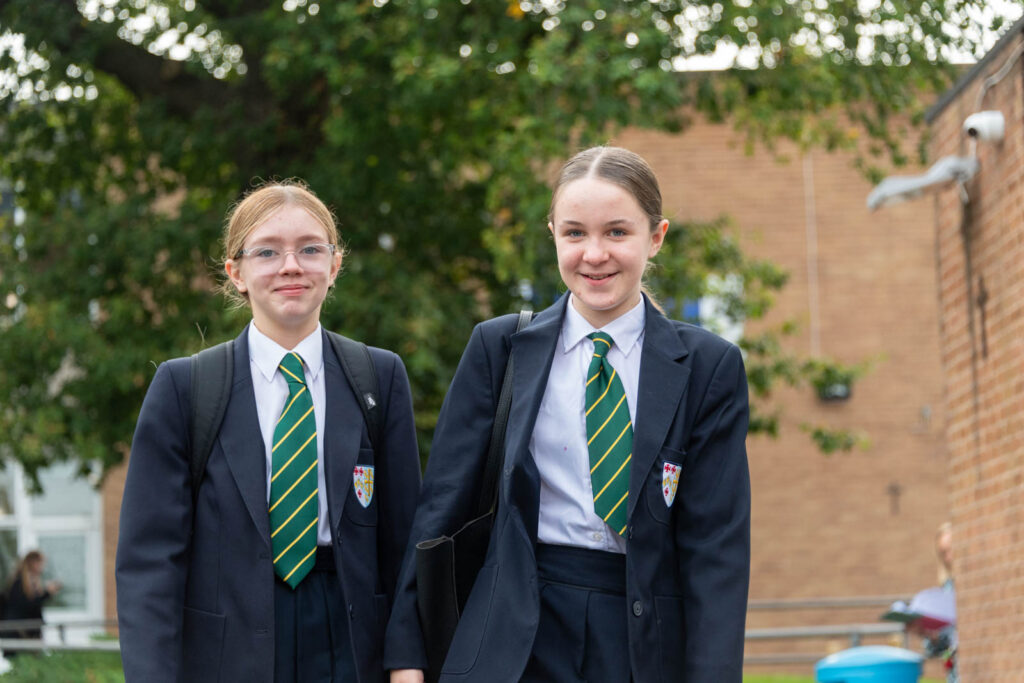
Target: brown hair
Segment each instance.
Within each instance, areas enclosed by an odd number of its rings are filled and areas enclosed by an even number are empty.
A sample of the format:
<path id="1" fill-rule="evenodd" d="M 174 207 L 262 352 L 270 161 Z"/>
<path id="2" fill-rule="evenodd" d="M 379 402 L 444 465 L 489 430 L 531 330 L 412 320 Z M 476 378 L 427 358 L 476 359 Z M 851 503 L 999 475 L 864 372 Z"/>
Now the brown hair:
<path id="1" fill-rule="evenodd" d="M 39 576 L 30 571 L 30 567 L 43 562 L 45 558 L 43 554 L 38 550 L 31 550 L 24 555 L 19 562 L 11 578 L 9 585 L 14 583 L 16 579 L 20 578 L 21 586 L 24 593 L 30 599 L 37 597 L 43 593 L 44 589 L 40 580 Z"/>
<path id="2" fill-rule="evenodd" d="M 222 239 L 224 250 L 223 261 L 238 258 L 245 242 L 251 233 L 282 207 L 295 206 L 306 211 L 324 228 L 329 242 L 338 246 L 338 250 L 344 254 L 335 218 L 330 210 L 301 179 L 288 179 L 281 181 L 269 181 L 252 189 L 230 209 L 227 215 Z M 221 291 L 229 301 L 239 306 L 248 304 L 248 294 L 238 292 L 228 277 L 221 283 Z"/>
<path id="3" fill-rule="evenodd" d="M 552 197 L 548 215 L 549 222 L 553 221 L 554 207 L 562 188 L 575 180 L 592 177 L 607 181 L 624 189 L 634 198 L 648 219 L 651 232 L 655 231 L 664 218 L 662 214 L 662 197 L 657 179 L 649 164 L 639 155 L 627 149 L 611 146 L 595 146 L 577 153 L 563 165 L 552 188 Z M 641 283 L 641 288 L 651 302 L 660 312 L 665 313 L 645 283 Z"/>
<path id="4" fill-rule="evenodd" d="M 653 171 L 644 159 L 636 153 L 623 148 L 607 146 L 596 146 L 577 153 L 564 164 L 553 187 L 551 204 L 549 210 L 549 221 L 553 218 L 554 207 L 561 189 L 571 182 L 581 178 L 594 177 L 610 182 L 623 188 L 632 195 L 648 218 L 652 233 L 663 219 L 662 212 L 662 197 L 657 179 Z"/>

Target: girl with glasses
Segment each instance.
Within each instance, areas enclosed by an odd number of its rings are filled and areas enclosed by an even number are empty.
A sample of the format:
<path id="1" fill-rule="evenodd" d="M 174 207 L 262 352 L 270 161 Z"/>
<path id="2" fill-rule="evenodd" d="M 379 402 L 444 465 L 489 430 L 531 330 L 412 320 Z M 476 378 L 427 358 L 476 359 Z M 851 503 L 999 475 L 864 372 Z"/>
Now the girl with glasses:
<path id="1" fill-rule="evenodd" d="M 383 634 L 419 487 L 420 473 L 409 385 L 402 361 L 391 351 L 368 348 L 377 383 L 375 408 L 384 423 L 383 440 L 372 439 L 359 404 L 364 398 L 348 383 L 332 340 L 320 324 L 320 311 L 344 261 L 337 228 L 331 211 L 301 182 L 266 184 L 247 195 L 230 211 L 224 235 L 226 295 L 252 310 L 252 321 L 232 343 L 232 379 L 227 407 L 197 491 L 191 490 L 191 383 L 189 358 L 174 359 L 159 366 L 146 396 L 134 436 L 122 507 L 116 572 L 120 637 L 126 681 L 238 681 L 276 683 L 333 683 L 381 680 Z"/>

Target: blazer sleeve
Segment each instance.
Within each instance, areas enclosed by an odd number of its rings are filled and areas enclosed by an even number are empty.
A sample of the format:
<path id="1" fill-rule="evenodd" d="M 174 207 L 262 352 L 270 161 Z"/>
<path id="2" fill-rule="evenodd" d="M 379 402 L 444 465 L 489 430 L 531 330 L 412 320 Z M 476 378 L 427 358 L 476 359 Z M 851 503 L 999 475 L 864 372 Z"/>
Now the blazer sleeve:
<path id="1" fill-rule="evenodd" d="M 415 546 L 418 542 L 454 532 L 474 513 L 493 423 L 497 390 L 494 381 L 500 383 L 508 347 L 494 327 L 484 323 L 475 328 L 458 366 L 440 413 L 425 474 L 422 492 L 405 555 L 385 640 L 384 669 L 426 668 L 427 660 L 418 618 L 415 578 Z M 496 380 L 494 367 L 499 365 Z"/>
<path id="2" fill-rule="evenodd" d="M 376 458 L 379 475 L 376 483 L 381 497 L 378 551 L 382 586 L 387 595 L 393 596 L 410 531 L 420 488 L 421 476 L 410 386 L 405 367 L 400 358 L 392 352 L 387 352 L 390 378 L 383 373 L 379 380 L 382 397 L 386 397 L 386 416 L 382 454 Z"/>
<path id="3" fill-rule="evenodd" d="M 749 416 L 747 385 L 741 353 L 731 344 L 715 367 L 694 420 L 688 450 L 692 457 L 681 479 L 676 499 L 676 541 L 680 574 L 685 585 L 686 673 L 680 679 L 700 683 L 741 683 L 750 560 L 750 485 L 745 445 Z"/>
<path id="4" fill-rule="evenodd" d="M 183 609 L 192 523 L 192 504 L 189 469 L 189 419 L 181 388 L 176 383 L 171 363 L 187 370 L 187 358 L 162 364 L 158 369 L 144 400 L 133 439 L 121 510 L 115 573 L 120 643 L 126 681 L 175 682 L 180 679 L 183 656 L 182 645 Z M 179 384 L 188 373 L 179 373 Z"/>

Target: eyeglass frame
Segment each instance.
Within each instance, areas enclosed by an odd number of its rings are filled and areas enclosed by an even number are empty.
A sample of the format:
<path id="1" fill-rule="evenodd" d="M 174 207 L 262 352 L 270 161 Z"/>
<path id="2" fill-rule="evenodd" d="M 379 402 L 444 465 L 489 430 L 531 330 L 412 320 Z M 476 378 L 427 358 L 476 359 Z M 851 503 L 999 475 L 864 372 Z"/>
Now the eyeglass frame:
<path id="1" fill-rule="evenodd" d="M 281 266 L 286 260 L 288 254 L 292 254 L 298 263 L 300 250 L 313 246 L 320 247 L 326 247 L 329 253 L 328 258 L 333 257 L 337 252 L 337 245 L 332 243 L 324 242 L 312 242 L 301 245 L 297 249 L 289 250 L 283 250 L 280 255 L 281 259 Z M 252 247 L 239 249 L 234 259 L 237 260 L 243 257 L 251 257 L 255 251 L 265 249 L 278 250 L 270 245 L 264 245 L 258 244 Z M 256 263 L 260 259 L 255 259 Z"/>

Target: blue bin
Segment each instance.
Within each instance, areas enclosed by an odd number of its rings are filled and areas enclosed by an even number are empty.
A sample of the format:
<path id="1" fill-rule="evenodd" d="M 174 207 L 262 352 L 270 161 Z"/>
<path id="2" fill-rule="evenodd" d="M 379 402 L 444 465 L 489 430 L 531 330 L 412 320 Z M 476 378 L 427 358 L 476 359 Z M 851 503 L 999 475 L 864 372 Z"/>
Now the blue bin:
<path id="1" fill-rule="evenodd" d="M 887 646 L 873 645 L 848 649 L 828 656 L 818 662 L 815 668 L 816 680 L 820 683 L 858 683 L 862 682 L 883 683 L 916 683 L 921 677 L 923 656 L 909 650 Z"/>

